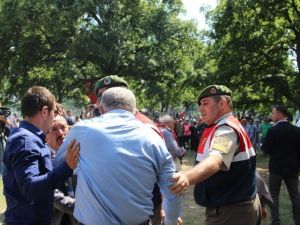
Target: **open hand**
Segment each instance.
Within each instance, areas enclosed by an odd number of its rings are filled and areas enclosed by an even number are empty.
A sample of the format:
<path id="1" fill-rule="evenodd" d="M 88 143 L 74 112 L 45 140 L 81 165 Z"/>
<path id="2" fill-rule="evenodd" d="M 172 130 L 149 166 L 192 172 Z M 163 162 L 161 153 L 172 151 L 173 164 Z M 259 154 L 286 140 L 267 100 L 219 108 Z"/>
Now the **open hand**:
<path id="1" fill-rule="evenodd" d="M 79 158 L 79 154 L 80 148 L 79 143 L 76 143 L 75 140 L 73 140 L 68 144 L 67 148 L 66 157 L 66 161 L 69 167 L 73 170 L 77 167 L 77 165 Z"/>
<path id="2" fill-rule="evenodd" d="M 189 182 L 187 176 L 183 173 L 185 172 L 178 172 L 173 175 L 172 178 L 173 185 L 171 185 L 170 189 L 172 192 L 174 194 L 178 196 L 182 194 L 186 191 L 189 186 Z"/>

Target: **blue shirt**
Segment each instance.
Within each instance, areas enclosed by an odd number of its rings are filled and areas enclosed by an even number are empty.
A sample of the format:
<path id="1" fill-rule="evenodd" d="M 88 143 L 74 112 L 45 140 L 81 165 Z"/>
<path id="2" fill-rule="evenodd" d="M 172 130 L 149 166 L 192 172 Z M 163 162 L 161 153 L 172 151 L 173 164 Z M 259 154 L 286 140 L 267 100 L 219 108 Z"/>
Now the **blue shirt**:
<path id="1" fill-rule="evenodd" d="M 80 143 L 80 158 L 78 166 L 78 177 L 75 197 L 76 201 L 74 214 L 77 219 L 84 224 L 91 225 L 101 224 L 110 225 L 136 225 L 141 223 L 147 219 L 152 215 L 153 205 L 152 200 L 152 190 L 157 181 L 163 196 L 163 205 L 166 215 L 165 225 L 171 225 L 176 224 L 181 211 L 181 197 L 177 197 L 168 190 L 171 183 L 171 177 L 175 171 L 175 166 L 162 138 L 148 126 L 136 119 L 132 113 L 122 110 L 113 110 L 97 118 L 79 122 L 72 128 L 64 143 L 58 151 L 55 160 L 57 162 L 64 157 L 67 144 L 74 138 Z"/>
<path id="2" fill-rule="evenodd" d="M 184 150 L 180 147 L 179 146 L 170 128 L 161 127 L 160 129 L 163 134 L 166 145 L 168 150 L 174 159 L 181 157 L 184 153 Z"/>
<path id="3" fill-rule="evenodd" d="M 4 194 L 6 198 L 7 208 L 5 214 L 5 222 L 8 224 L 20 224 L 24 225 L 35 224 L 43 225 L 50 224 L 53 210 L 53 197 L 54 189 L 57 185 L 61 185 L 72 173 L 72 170 L 69 168 L 64 160 L 54 171 L 53 168 L 50 151 L 45 142 L 45 136 L 41 130 L 26 121 L 22 121 L 19 128 L 14 129 L 10 135 L 5 150 L 3 159 L 4 163 L 3 181 L 4 189 Z"/>

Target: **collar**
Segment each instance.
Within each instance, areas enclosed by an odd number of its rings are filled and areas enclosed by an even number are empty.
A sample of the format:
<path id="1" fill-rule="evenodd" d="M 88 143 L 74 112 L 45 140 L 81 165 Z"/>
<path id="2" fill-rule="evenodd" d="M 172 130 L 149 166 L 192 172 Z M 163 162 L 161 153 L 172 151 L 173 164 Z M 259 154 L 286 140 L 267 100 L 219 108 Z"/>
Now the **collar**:
<path id="1" fill-rule="evenodd" d="M 111 115 L 117 115 L 119 114 L 126 115 L 134 117 L 134 116 L 135 115 L 130 112 L 126 110 L 120 109 L 114 109 L 112 110 L 111 110 L 101 115 L 104 115 L 102 116 Z"/>
<path id="2" fill-rule="evenodd" d="M 52 148 L 47 144 L 48 148 L 50 149 L 51 153 L 52 156 L 55 157 L 57 151 Z"/>
<path id="3" fill-rule="evenodd" d="M 40 138 L 43 142 L 44 144 L 45 142 L 45 135 L 42 130 L 41 130 L 32 124 L 24 120 L 20 122 L 20 127 L 25 129 L 33 133 Z"/>
<path id="4" fill-rule="evenodd" d="M 276 123 L 273 125 L 276 125 L 283 122 L 288 122 L 287 119 L 282 119 L 284 120 L 280 120 Z"/>
<path id="5" fill-rule="evenodd" d="M 220 122 L 222 120 L 230 115 L 232 115 L 232 112 L 230 112 L 228 113 L 223 115 L 216 120 L 214 124 L 216 124 Z"/>

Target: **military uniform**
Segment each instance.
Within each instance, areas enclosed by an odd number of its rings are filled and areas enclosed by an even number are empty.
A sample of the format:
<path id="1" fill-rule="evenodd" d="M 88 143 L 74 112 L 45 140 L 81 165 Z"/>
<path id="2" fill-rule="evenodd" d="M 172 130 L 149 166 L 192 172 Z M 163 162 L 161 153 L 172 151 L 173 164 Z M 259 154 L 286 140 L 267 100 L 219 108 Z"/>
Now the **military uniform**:
<path id="1" fill-rule="evenodd" d="M 213 124 L 205 129 L 199 144 L 196 160 L 199 163 L 212 155 L 217 155 L 223 160 L 223 167 L 216 173 L 200 183 L 195 185 L 194 194 L 195 201 L 199 204 L 206 207 L 206 225 L 254 225 L 259 224 L 260 210 L 260 204 L 256 192 L 255 165 L 255 153 L 250 141 L 245 131 L 237 119 L 230 113 L 224 115 Z M 202 99 L 210 96 L 223 95 L 231 96 L 231 92 L 227 87 L 220 85 L 211 85 L 204 89 L 199 96 L 198 103 Z"/>

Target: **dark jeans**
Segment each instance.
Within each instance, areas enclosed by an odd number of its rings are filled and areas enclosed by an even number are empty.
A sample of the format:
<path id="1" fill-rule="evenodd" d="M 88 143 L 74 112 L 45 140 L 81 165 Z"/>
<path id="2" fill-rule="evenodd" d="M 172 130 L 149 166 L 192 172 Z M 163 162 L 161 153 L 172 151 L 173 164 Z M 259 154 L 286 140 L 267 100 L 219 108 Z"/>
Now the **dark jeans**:
<path id="1" fill-rule="evenodd" d="M 284 180 L 292 203 L 293 217 L 295 225 L 300 225 L 300 196 L 298 186 L 298 174 L 296 174 L 285 176 L 281 176 L 276 174 L 270 173 L 269 176 L 269 187 L 271 195 L 273 199 L 274 203 L 273 207 L 271 209 L 271 213 L 272 225 L 278 225 L 280 224 L 279 211 L 279 197 L 282 180 Z"/>

